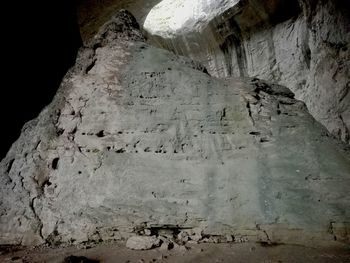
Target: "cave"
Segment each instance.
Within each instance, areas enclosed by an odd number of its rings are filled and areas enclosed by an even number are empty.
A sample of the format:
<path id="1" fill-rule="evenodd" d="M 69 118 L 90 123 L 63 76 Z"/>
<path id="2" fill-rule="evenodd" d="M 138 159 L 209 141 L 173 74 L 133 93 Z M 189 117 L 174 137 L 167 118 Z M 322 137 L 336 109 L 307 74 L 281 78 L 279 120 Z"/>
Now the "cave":
<path id="1" fill-rule="evenodd" d="M 326 258 L 332 258 L 332 263 L 349 261 L 350 205 L 350 52 L 349 3 L 342 1 L 320 0 L 229 0 L 211 1 L 189 0 L 74 0 L 14 4 L 6 9 L 17 12 L 16 25 L 5 29 L 5 75 L 1 107 L 4 119 L 0 169 L 0 261 L 29 262 L 116 262 L 116 257 L 122 262 L 327 262 Z"/>

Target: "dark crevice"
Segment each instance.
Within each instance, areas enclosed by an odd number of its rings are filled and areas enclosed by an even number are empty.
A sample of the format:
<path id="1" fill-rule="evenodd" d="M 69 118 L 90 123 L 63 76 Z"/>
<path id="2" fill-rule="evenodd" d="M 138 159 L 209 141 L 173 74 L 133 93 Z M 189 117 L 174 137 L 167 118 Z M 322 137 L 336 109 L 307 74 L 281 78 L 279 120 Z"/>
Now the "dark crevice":
<path id="1" fill-rule="evenodd" d="M 126 150 L 123 148 L 121 148 L 115 151 L 117 153 L 124 153 Z"/>
<path id="2" fill-rule="evenodd" d="M 339 103 L 343 101 L 347 96 L 350 92 L 350 82 L 348 82 L 342 92 L 342 95 L 340 96 Z"/>
<path id="3" fill-rule="evenodd" d="M 241 30 L 237 22 L 233 19 L 232 19 L 227 22 L 228 23 L 229 23 L 228 27 L 230 28 L 234 28 L 235 29 L 235 33 L 230 35 L 226 37 L 224 43 L 220 45 L 220 49 L 222 50 L 225 55 L 225 60 L 227 67 L 228 75 L 233 75 L 234 71 L 232 60 L 233 55 L 232 52 L 236 51 L 237 64 L 239 73 L 241 77 L 247 76 L 246 63 L 246 53 L 242 40 Z M 235 49 L 231 48 L 235 46 Z"/>
<path id="4" fill-rule="evenodd" d="M 59 158 L 57 157 L 58 158 L 54 158 L 52 162 L 52 169 L 56 170 L 58 168 Z"/>
<path id="5" fill-rule="evenodd" d="M 96 134 L 97 137 L 101 138 L 105 136 L 104 131 L 105 130 L 102 130 L 97 133 Z"/>
<path id="6" fill-rule="evenodd" d="M 279 0 L 277 5 L 276 10 L 272 15 L 270 19 L 271 23 L 273 24 L 277 24 L 285 21 L 291 18 L 296 17 L 302 12 L 302 10 L 299 4 L 298 0 Z"/>
<path id="7" fill-rule="evenodd" d="M 96 59 L 95 59 L 90 63 L 92 64 L 88 65 L 86 69 L 85 68 L 85 73 L 88 74 L 95 65 L 96 61 Z"/>
<path id="8" fill-rule="evenodd" d="M 304 56 L 305 62 L 308 69 L 310 69 L 311 63 L 312 54 L 308 43 L 309 39 L 308 39 L 309 37 L 307 32 L 306 35 L 303 45 L 302 43 L 302 48 L 301 48 L 303 56 Z"/>
<path id="9" fill-rule="evenodd" d="M 11 159 L 13 160 L 9 160 L 11 161 L 8 163 L 6 172 L 7 174 L 11 171 L 13 163 L 14 163 L 15 159 Z"/>
<path id="10" fill-rule="evenodd" d="M 50 186 L 53 184 L 48 180 L 47 180 L 43 182 L 42 187 L 43 188 L 46 186 Z"/>
<path id="11" fill-rule="evenodd" d="M 255 124 L 255 123 L 252 113 L 251 106 L 249 101 L 247 101 L 246 106 L 246 107 L 248 111 L 249 118 L 250 118 L 254 126 Z"/>
<path id="12" fill-rule="evenodd" d="M 280 115 L 281 113 L 280 104 L 278 101 L 277 106 L 277 115 Z"/>

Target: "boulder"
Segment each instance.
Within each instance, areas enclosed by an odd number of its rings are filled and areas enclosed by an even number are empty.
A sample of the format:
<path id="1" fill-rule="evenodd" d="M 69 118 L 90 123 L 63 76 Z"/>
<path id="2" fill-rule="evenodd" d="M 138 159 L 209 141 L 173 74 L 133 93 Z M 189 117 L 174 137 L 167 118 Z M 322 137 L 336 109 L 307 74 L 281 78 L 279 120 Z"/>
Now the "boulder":
<path id="1" fill-rule="evenodd" d="M 157 237 L 153 236 L 132 236 L 127 240 L 126 245 L 127 248 L 135 250 L 146 250 L 154 248 L 160 246 L 160 241 Z"/>

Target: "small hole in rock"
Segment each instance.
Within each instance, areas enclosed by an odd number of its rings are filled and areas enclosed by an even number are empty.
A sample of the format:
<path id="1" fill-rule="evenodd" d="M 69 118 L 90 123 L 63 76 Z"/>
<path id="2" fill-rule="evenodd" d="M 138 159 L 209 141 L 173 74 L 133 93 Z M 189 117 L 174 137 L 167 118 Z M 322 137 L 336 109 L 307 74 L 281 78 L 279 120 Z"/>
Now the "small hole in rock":
<path id="1" fill-rule="evenodd" d="M 99 131 L 96 135 L 97 137 L 101 137 L 100 138 L 105 136 L 104 131 L 105 130 L 103 130 Z"/>
<path id="2" fill-rule="evenodd" d="M 116 150 L 116 153 L 124 153 L 126 150 L 123 148 L 119 148 L 121 149 Z"/>
<path id="3" fill-rule="evenodd" d="M 53 184 L 48 180 L 44 182 L 43 184 L 44 188 L 46 186 L 50 186 Z"/>
<path id="4" fill-rule="evenodd" d="M 58 167 L 59 158 L 57 157 L 58 158 L 54 158 L 52 162 L 52 167 L 55 171 Z"/>
<path id="5" fill-rule="evenodd" d="M 168 248 L 170 250 L 174 248 L 174 244 L 173 243 L 169 243 Z"/>

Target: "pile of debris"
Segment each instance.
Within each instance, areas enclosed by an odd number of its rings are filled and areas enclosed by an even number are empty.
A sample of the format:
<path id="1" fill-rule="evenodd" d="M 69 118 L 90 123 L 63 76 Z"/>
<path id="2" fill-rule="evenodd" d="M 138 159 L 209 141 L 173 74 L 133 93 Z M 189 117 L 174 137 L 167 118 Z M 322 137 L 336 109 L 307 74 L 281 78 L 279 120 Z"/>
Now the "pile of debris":
<path id="1" fill-rule="evenodd" d="M 170 229 L 163 229 L 156 231 L 152 229 L 144 229 L 138 232 L 138 235 L 133 236 L 128 239 L 126 243 L 126 247 L 130 249 L 137 250 L 147 250 L 155 248 L 158 248 L 163 251 L 171 250 L 175 250 L 183 252 L 188 250 L 188 245 L 203 243 L 226 243 L 235 242 L 239 243 L 249 241 L 245 238 L 239 237 L 235 237 L 231 235 L 221 236 L 211 235 L 207 235 L 203 234 L 203 230 L 199 228 L 192 228 L 190 229 L 185 229 L 178 231 L 174 231 Z"/>

